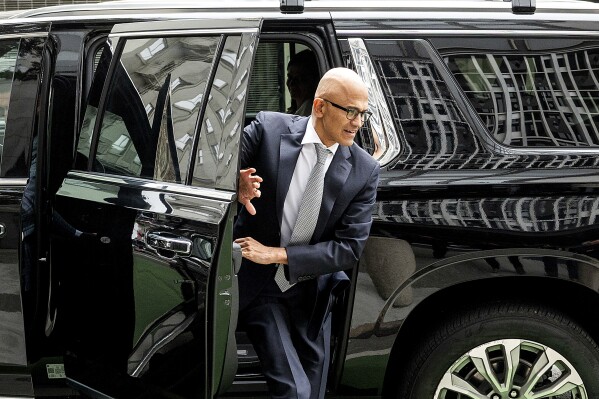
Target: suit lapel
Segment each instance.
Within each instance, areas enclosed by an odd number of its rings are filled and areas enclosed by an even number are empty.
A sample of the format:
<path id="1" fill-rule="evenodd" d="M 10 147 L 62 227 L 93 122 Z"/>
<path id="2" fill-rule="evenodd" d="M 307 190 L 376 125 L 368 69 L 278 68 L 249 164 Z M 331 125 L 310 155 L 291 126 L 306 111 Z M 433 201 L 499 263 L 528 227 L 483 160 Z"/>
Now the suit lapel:
<path id="1" fill-rule="evenodd" d="M 277 216 L 280 228 L 282 222 L 283 208 L 285 200 L 297 161 L 302 147 L 301 143 L 306 129 L 308 118 L 303 118 L 298 120 L 294 120 L 288 127 L 289 133 L 281 135 L 279 159 L 279 167 L 277 181 L 276 208 Z"/>
<path id="2" fill-rule="evenodd" d="M 317 224 L 312 238 L 319 239 L 323 232 L 335 202 L 342 190 L 352 168 L 352 164 L 347 160 L 352 156 L 348 146 L 339 146 L 325 176 L 323 196 L 321 207 L 319 213 Z"/>

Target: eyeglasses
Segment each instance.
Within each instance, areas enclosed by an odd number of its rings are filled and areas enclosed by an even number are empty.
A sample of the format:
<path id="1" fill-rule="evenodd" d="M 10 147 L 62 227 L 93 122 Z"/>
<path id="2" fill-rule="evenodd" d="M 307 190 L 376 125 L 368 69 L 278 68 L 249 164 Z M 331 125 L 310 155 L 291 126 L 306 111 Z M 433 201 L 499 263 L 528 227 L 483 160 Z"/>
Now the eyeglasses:
<path id="1" fill-rule="evenodd" d="M 324 101 L 341 110 L 345 111 L 347 119 L 352 120 L 354 120 L 359 114 L 363 123 L 367 122 L 372 115 L 372 112 L 368 111 L 362 111 L 362 112 L 354 108 L 346 108 L 330 101 L 325 99 L 321 99 Z"/>

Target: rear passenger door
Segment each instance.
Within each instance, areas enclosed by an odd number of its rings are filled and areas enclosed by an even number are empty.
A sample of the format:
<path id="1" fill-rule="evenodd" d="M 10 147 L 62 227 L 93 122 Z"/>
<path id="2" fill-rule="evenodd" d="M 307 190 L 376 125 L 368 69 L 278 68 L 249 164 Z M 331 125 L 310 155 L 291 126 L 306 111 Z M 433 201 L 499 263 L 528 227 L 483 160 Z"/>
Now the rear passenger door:
<path id="1" fill-rule="evenodd" d="M 36 264 L 34 227 L 38 216 L 34 211 L 32 201 L 35 189 L 34 178 L 29 172 L 35 170 L 36 164 L 30 157 L 30 146 L 37 126 L 36 111 L 43 103 L 42 77 L 49 66 L 43 56 L 48 34 L 49 25 L 41 23 L 16 25 L 4 24 L 0 27 L 0 283 L 0 395 L 4 397 L 21 397 L 34 396 L 30 373 L 27 368 L 25 316 L 24 307 L 32 302 L 34 295 L 32 285 L 33 274 Z"/>
<path id="2" fill-rule="evenodd" d="M 249 71 L 258 37 L 259 20 L 195 20 L 189 21 L 138 23 L 115 26 L 100 57 L 81 129 L 76 157 L 76 169 L 69 172 L 57 194 L 51 259 L 60 287 L 55 326 L 65 338 L 68 354 L 65 364 L 67 379 L 89 395 L 104 397 L 211 397 L 227 388 L 236 373 L 236 351 L 234 337 L 237 314 L 236 274 L 232 241 L 233 218 L 237 210 L 236 193 L 239 143 L 244 120 Z"/>

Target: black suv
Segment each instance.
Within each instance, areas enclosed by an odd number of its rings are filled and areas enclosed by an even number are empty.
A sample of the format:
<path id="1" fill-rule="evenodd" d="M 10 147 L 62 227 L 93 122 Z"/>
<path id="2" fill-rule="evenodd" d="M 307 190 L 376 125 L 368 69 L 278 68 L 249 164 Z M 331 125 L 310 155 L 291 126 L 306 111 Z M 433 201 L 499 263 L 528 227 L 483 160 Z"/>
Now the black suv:
<path id="1" fill-rule="evenodd" d="M 599 5 L 579 1 L 543 2 L 535 9 L 534 1 L 394 2 L 307 2 L 303 13 L 289 1 L 282 6 L 269 2 L 108 2 L 97 5 L 57 7 L 0 15 L 0 397 L 90 396 L 104 398 L 183 398 L 267 395 L 257 358 L 243 331 L 237 331 L 237 272 L 240 256 L 232 245 L 232 227 L 238 208 L 236 197 L 240 133 L 261 110 L 286 111 L 291 100 L 285 84 L 288 58 L 308 48 L 316 55 L 320 74 L 335 65 L 354 68 L 368 85 L 371 120 L 360 132 L 359 143 L 381 163 L 381 177 L 371 236 L 360 263 L 351 271 L 352 289 L 336 303 L 328 393 L 333 396 L 393 397 L 402 399 L 527 398 L 599 398 L 599 163 Z"/>

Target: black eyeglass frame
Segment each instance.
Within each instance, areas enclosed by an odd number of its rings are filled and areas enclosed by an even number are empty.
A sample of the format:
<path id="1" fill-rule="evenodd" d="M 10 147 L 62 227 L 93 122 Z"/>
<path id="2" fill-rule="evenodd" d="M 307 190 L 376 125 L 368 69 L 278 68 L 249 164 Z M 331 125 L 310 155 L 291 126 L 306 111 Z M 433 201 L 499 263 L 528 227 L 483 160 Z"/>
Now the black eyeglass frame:
<path id="1" fill-rule="evenodd" d="M 360 114 L 362 123 L 364 123 L 368 121 L 372 115 L 372 112 L 367 110 L 365 111 L 360 112 L 360 111 L 354 108 L 347 108 L 337 104 L 329 100 L 322 98 L 320 98 L 324 101 L 330 104 L 336 108 L 337 108 L 346 112 L 346 118 L 349 120 L 354 120 Z M 351 117 L 350 113 L 354 113 L 356 114 L 352 117 Z"/>

